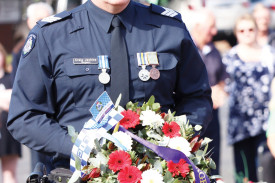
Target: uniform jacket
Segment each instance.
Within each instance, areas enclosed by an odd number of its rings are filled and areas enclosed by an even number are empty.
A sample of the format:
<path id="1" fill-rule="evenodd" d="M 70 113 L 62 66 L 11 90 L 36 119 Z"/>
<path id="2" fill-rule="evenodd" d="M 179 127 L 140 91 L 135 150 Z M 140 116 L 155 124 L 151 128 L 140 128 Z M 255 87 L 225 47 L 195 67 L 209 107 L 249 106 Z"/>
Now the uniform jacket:
<path id="1" fill-rule="evenodd" d="M 69 158 L 73 144 L 67 130 L 67 125 L 73 125 L 77 131 L 81 130 L 84 123 L 92 117 L 88 109 L 103 91 L 109 92 L 110 87 L 99 82 L 98 75 L 102 72 L 98 68 L 98 63 L 96 59 L 98 55 L 110 55 L 110 45 L 111 37 L 110 28 L 113 15 L 98 8 L 89 0 L 84 4 L 70 11 L 66 11 L 60 14 L 49 17 L 41 21 L 31 30 L 24 47 L 15 80 L 11 102 L 8 123 L 8 128 L 17 140 L 35 150 L 45 152 L 53 156 L 57 159 Z M 211 90 L 209 86 L 206 69 L 188 32 L 178 13 L 155 5 L 147 6 L 131 1 L 125 10 L 118 15 L 125 28 L 124 33 L 129 56 L 130 98 L 133 102 L 142 102 L 148 100 L 152 94 L 162 106 L 163 110 L 171 109 L 179 114 L 187 114 L 192 124 L 200 124 L 206 127 L 208 122 L 211 118 L 212 103 L 211 98 Z M 160 79 L 143 82 L 139 78 L 137 73 L 141 70 L 137 62 L 137 53 L 150 51 L 157 52 L 159 63 Z M 89 64 L 75 64 L 74 60 L 80 59 L 89 59 Z M 108 57 L 111 63 L 112 58 Z M 109 74 L 112 68 L 108 70 Z M 148 66 L 148 70 L 152 67 Z"/>

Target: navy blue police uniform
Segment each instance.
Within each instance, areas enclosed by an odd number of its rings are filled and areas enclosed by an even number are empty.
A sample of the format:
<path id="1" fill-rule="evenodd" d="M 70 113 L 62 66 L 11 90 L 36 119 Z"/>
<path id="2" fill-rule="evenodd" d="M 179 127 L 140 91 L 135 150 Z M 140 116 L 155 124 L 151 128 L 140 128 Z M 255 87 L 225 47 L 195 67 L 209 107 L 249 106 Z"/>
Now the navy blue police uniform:
<path id="1" fill-rule="evenodd" d="M 97 55 L 110 55 L 110 45 L 111 37 L 110 28 L 113 15 L 98 8 L 90 0 L 71 11 L 66 11 L 42 20 L 30 32 L 24 47 L 14 85 L 10 107 L 8 123 L 8 128 L 12 135 L 20 142 L 37 151 L 41 151 L 53 156 L 53 162 L 55 166 L 69 167 L 69 159 L 73 144 L 67 130 L 68 125 L 74 126 L 77 131 L 81 130 L 85 122 L 92 117 L 89 111 L 90 107 L 103 91 L 110 92 L 110 85 L 101 83 L 98 78 L 101 71 L 98 67 Z M 171 109 L 179 114 L 187 114 L 191 124 L 199 124 L 205 127 L 211 118 L 212 103 L 211 96 L 211 91 L 208 81 L 206 69 L 179 13 L 156 5 L 145 6 L 131 0 L 126 9 L 117 15 L 125 28 L 124 32 L 129 58 L 129 99 L 134 102 L 144 102 L 153 94 L 164 110 Z M 142 69 L 138 66 L 137 53 L 156 51 L 159 63 L 156 68 L 160 71 L 160 77 L 156 80 L 141 81 L 137 73 Z M 110 63 L 113 59 L 108 57 Z M 111 67 L 107 72 L 111 73 Z M 148 66 L 148 70 L 152 67 Z"/>

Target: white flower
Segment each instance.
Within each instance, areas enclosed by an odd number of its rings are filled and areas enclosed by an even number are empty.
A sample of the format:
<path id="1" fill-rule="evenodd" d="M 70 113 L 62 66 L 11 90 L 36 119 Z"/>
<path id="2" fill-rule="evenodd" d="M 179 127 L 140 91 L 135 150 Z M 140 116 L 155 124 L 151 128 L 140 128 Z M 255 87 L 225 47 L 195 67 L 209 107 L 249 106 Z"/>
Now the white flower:
<path id="1" fill-rule="evenodd" d="M 131 151 L 132 150 L 132 146 L 133 142 L 131 137 L 127 134 L 123 132 L 120 131 L 113 134 L 113 135 L 121 144 L 127 148 L 127 151 Z"/>
<path id="2" fill-rule="evenodd" d="M 142 111 L 141 114 L 140 119 L 142 122 L 142 126 L 146 126 L 147 125 L 155 129 L 159 127 L 162 127 L 164 122 L 164 121 L 158 113 L 157 115 L 154 111 L 148 110 L 144 111 Z"/>
<path id="3" fill-rule="evenodd" d="M 174 149 L 178 150 L 182 152 L 188 157 L 191 155 L 190 151 L 192 150 L 190 146 L 190 144 L 185 138 L 181 137 L 173 137 L 175 138 L 171 138 L 169 143 L 168 146 L 169 147 L 173 149 Z"/>
<path id="4" fill-rule="evenodd" d="M 144 171 L 142 174 L 142 178 L 141 183 L 164 183 L 163 178 L 163 177 L 158 171 L 153 169 L 151 169 Z"/>

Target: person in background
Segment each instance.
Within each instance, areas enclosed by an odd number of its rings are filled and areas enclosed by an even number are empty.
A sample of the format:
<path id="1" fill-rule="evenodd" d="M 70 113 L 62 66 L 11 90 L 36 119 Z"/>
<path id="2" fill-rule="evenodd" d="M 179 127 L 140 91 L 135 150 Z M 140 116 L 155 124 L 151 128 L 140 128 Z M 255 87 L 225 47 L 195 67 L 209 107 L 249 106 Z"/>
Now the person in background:
<path id="1" fill-rule="evenodd" d="M 36 2 L 38 3 L 33 3 L 28 6 L 26 10 L 26 15 L 27 19 L 26 22 L 28 30 L 28 32 L 35 26 L 38 21 L 49 16 L 53 15 L 54 12 L 52 7 L 47 3 L 43 2 Z M 18 66 L 21 55 L 25 40 L 26 40 L 28 34 L 29 33 L 25 34 L 25 27 L 23 23 L 22 24 L 19 28 L 21 29 L 19 30 L 22 35 L 20 36 L 20 40 L 18 44 L 15 48 L 13 52 L 12 69 L 11 78 L 12 76 L 12 81 L 14 80 L 15 76 Z"/>
<path id="2" fill-rule="evenodd" d="M 114 103 L 121 92 L 122 94 L 120 105 L 124 107 L 130 101 L 141 104 L 154 95 L 158 103 L 162 106 L 162 111 L 167 112 L 169 108 L 178 115 L 186 114 L 191 125 L 201 125 L 205 131 L 212 116 L 212 108 L 211 91 L 205 66 L 183 22 L 179 13 L 153 4 L 146 6 L 131 0 L 88 0 L 86 3 L 70 11 L 63 12 L 52 17 L 41 20 L 31 31 L 25 44 L 13 87 L 8 124 L 8 129 L 17 140 L 35 150 L 47 153 L 52 157 L 52 164 L 56 167 L 69 168 L 71 152 L 73 145 L 67 126 L 72 125 L 78 133 L 92 116 L 88 109 L 105 90 Z M 140 62 L 139 55 L 147 55 L 148 63 Z M 140 70 L 144 73 L 139 75 Z"/>
<path id="3" fill-rule="evenodd" d="M 203 8 L 191 12 L 190 17 L 192 19 L 187 26 L 189 29 L 192 37 L 206 66 L 208 73 L 208 77 L 210 85 L 212 90 L 213 112 L 213 118 L 205 132 L 203 137 L 207 137 L 214 140 L 209 144 L 209 149 L 212 149 L 213 155 L 212 153 L 211 157 L 216 164 L 216 170 L 210 172 L 214 175 L 219 175 L 220 149 L 220 129 L 219 114 L 218 110 L 220 106 L 222 106 L 227 96 L 226 92 L 224 90 L 224 81 L 227 76 L 224 65 L 223 65 L 221 56 L 219 52 L 215 46 L 212 41 L 217 32 L 215 21 L 215 16 L 210 10 Z"/>
<path id="4" fill-rule="evenodd" d="M 236 182 L 243 175 L 251 181 L 258 181 L 257 173 L 258 157 L 258 149 L 261 144 L 266 141 L 265 132 L 267 128 L 267 122 L 269 114 L 268 106 L 270 99 L 270 90 L 271 82 L 274 76 L 274 70 L 275 62 L 274 53 L 271 47 L 267 45 L 263 46 L 259 45 L 257 41 L 257 26 L 253 17 L 249 14 L 245 14 L 238 18 L 235 25 L 234 30 L 238 43 L 223 57 L 223 61 L 226 67 L 229 77 L 226 81 L 226 89 L 229 94 L 229 109 L 228 140 L 229 144 L 233 145 L 234 152 L 235 170 L 237 175 Z"/>
<path id="5" fill-rule="evenodd" d="M 253 10 L 253 12 L 252 14 L 255 19 L 258 29 L 257 37 L 257 41 L 259 45 L 263 46 L 267 44 L 269 44 L 275 48 L 275 32 L 270 31 L 271 15 L 270 10 L 261 3 L 257 3 L 259 4 L 256 4 Z"/>
<path id="6" fill-rule="evenodd" d="M 0 89 L 1 93 L 0 98 L 0 150 L 0 158 L 2 166 L 2 178 L 1 178 L 3 183 L 15 183 L 17 182 L 16 173 L 17 164 L 18 160 L 21 156 L 21 144 L 14 139 L 11 135 L 7 129 L 6 125 L 7 121 L 9 105 L 11 96 L 11 92 L 10 92 L 12 85 L 10 78 L 10 74 L 7 73 L 5 69 L 6 59 L 6 52 L 2 44 L 0 42 Z"/>
<path id="7" fill-rule="evenodd" d="M 54 13 L 53 9 L 48 3 L 42 2 L 36 2 L 38 3 L 33 3 L 28 6 L 26 10 L 26 14 L 27 18 L 26 23 L 29 30 L 28 31 L 32 29 L 36 24 L 36 22 L 37 22 L 42 19 L 50 16 Z M 14 48 L 12 64 L 12 70 L 11 75 L 12 81 L 14 81 L 21 55 L 22 55 L 22 51 L 26 37 L 23 35 L 20 37 L 22 37 L 21 41 L 19 41 L 18 45 Z M 31 164 L 32 170 L 34 169 L 36 164 L 39 162 L 43 163 L 46 167 L 48 172 L 52 169 L 50 162 L 50 157 L 40 152 L 35 151 L 31 149 Z M 24 27 L 20 29 L 20 30 L 24 30 Z"/>

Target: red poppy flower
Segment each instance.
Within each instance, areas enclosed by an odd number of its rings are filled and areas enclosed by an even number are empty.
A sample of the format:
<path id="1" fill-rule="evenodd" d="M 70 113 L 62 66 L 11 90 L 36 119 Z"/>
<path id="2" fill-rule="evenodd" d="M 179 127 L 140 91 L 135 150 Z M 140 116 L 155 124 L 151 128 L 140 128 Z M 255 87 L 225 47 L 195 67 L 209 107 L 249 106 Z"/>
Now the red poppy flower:
<path id="1" fill-rule="evenodd" d="M 108 164 L 110 169 L 115 172 L 124 168 L 131 165 L 132 163 L 132 161 L 130 156 L 127 152 L 120 150 L 118 150 L 113 152 L 109 155 L 109 159 Z"/>
<path id="2" fill-rule="evenodd" d="M 162 130 L 165 136 L 172 138 L 175 137 L 180 136 L 180 127 L 176 122 L 172 121 L 170 124 L 166 122 L 164 124 Z"/>
<path id="3" fill-rule="evenodd" d="M 131 110 L 126 110 L 128 111 L 124 111 L 120 113 L 125 117 L 120 121 L 120 126 L 121 124 L 124 128 L 128 129 L 129 128 L 133 128 L 137 125 L 140 124 L 139 115 L 135 112 Z"/>
<path id="4" fill-rule="evenodd" d="M 168 171 L 172 173 L 173 177 L 175 177 L 175 176 L 180 174 L 182 177 L 186 177 L 186 176 L 189 172 L 190 171 L 188 163 L 183 159 L 179 159 L 181 160 L 177 163 L 172 162 L 174 161 L 170 161 L 167 163 Z"/>
<path id="5" fill-rule="evenodd" d="M 118 174 L 118 179 L 120 183 L 136 183 L 141 180 L 142 176 L 141 177 L 142 172 L 136 167 L 134 166 L 128 166 L 121 170 Z"/>

